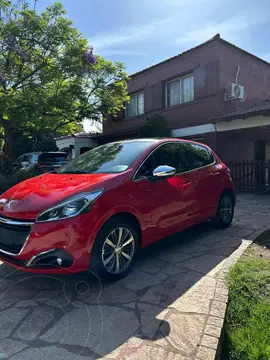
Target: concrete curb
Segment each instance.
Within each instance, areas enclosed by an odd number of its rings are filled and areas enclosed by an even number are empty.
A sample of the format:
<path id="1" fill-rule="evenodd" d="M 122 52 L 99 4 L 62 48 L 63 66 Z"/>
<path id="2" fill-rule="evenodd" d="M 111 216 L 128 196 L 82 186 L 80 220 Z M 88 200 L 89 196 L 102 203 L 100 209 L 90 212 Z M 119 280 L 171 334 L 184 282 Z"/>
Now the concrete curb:
<path id="1" fill-rule="evenodd" d="M 230 267 L 235 265 L 244 252 L 253 242 L 257 237 L 270 228 L 270 222 L 269 225 L 264 226 L 258 230 L 254 231 L 247 239 L 242 239 L 242 244 L 229 256 L 218 275 L 213 299 L 210 305 L 209 315 L 207 321 L 199 348 L 195 360 L 219 360 L 221 355 L 222 348 L 224 337 L 224 327 L 228 301 L 228 290 L 227 277 Z"/>

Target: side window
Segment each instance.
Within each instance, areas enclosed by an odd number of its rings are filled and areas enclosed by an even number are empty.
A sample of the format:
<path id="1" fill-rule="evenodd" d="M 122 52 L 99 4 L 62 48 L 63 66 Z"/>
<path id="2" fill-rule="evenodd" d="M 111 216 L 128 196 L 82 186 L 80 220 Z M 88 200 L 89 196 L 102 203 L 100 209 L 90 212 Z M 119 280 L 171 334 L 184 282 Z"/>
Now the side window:
<path id="1" fill-rule="evenodd" d="M 20 166 L 22 161 L 22 156 L 21 156 L 16 159 L 14 164 L 17 166 Z"/>
<path id="2" fill-rule="evenodd" d="M 180 143 L 168 143 L 158 148 L 154 154 L 155 156 L 155 163 L 156 167 L 162 165 L 167 165 L 172 167 L 175 168 L 177 173 L 180 173 L 186 171 L 187 169 L 186 161 L 184 156 L 183 147 L 184 144 L 179 142 Z"/>
<path id="3" fill-rule="evenodd" d="M 22 162 L 30 162 L 31 156 L 29 155 L 24 155 L 22 159 Z"/>
<path id="4" fill-rule="evenodd" d="M 142 165 L 138 173 L 137 174 L 136 179 L 142 178 L 144 177 L 151 176 L 154 169 L 159 166 L 163 165 L 167 165 L 175 168 L 177 173 L 181 173 L 182 172 L 187 171 L 188 167 L 185 157 L 185 143 L 168 143 L 161 146 L 152 153 L 149 157 Z"/>
<path id="5" fill-rule="evenodd" d="M 188 164 L 189 170 L 190 170 L 202 167 L 210 164 L 214 162 L 214 158 L 210 150 L 209 151 L 206 147 L 195 144 L 186 143 L 189 149 L 187 158 L 188 160 Z"/>

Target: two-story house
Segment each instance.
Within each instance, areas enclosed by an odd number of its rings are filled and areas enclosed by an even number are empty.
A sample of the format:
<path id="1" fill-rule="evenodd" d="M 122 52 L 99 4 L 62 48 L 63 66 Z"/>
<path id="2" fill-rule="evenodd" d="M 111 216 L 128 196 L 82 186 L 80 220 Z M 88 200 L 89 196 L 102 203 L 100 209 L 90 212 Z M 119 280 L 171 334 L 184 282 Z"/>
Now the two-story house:
<path id="1" fill-rule="evenodd" d="M 196 139 L 211 146 L 226 163 L 236 160 L 270 159 L 270 102 L 264 101 L 270 98 L 270 64 L 254 55 L 226 41 L 218 34 L 211 39 L 202 44 L 162 62 L 131 75 L 128 85 L 128 89 L 130 96 L 130 102 L 122 112 L 115 118 L 110 117 L 103 123 L 103 134 L 90 137 L 92 142 L 99 144 L 118 140 L 136 137 L 139 129 L 152 114 L 159 113 L 165 117 L 174 137 Z"/>

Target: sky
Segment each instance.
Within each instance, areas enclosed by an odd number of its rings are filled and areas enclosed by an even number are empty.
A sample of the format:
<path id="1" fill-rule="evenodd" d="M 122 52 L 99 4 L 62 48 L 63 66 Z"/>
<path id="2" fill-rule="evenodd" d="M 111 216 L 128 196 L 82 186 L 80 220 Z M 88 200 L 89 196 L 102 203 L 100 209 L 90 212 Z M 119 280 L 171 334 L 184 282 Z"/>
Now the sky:
<path id="1" fill-rule="evenodd" d="M 270 54 L 269 37 L 270 33 L 269 0 L 260 0 L 256 2 L 251 0 L 137 0 L 63 0 L 62 2 L 67 11 L 67 15 L 88 40 L 90 45 L 94 46 L 94 53 L 98 54 L 109 60 L 123 62 L 129 75 L 191 48 L 211 38 L 218 33 L 226 40 L 270 62 Z M 47 6 L 52 4 L 55 0 L 37 0 L 37 11 L 41 11 Z M 27 0 L 31 3 L 35 0 Z"/>
<path id="2" fill-rule="evenodd" d="M 68 12 L 68 16 L 94 47 L 94 52 L 112 61 L 120 61 L 125 64 L 127 72 L 131 74 L 191 48 L 213 37 L 216 33 L 220 33 L 221 37 L 270 62 L 270 48 L 269 44 L 270 26 L 270 18 L 268 14 L 269 0 L 259 0 L 258 3 L 248 0 L 167 0 L 62 0 L 63 4 Z M 38 0 L 37 10 L 42 11 L 47 5 L 52 4 L 55 0 Z"/>

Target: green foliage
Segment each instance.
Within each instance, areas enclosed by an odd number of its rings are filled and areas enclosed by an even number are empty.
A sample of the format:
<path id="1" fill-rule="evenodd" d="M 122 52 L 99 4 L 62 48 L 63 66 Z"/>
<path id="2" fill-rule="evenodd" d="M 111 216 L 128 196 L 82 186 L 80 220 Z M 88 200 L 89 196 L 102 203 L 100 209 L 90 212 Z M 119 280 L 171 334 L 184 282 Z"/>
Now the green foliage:
<path id="1" fill-rule="evenodd" d="M 103 113 L 116 115 L 128 98 L 126 81 L 127 76 L 124 70 L 123 64 L 110 62 L 98 56 L 94 64 L 90 63 L 87 54 L 89 53 L 87 41 L 65 16 L 65 10 L 60 2 L 47 7 L 43 13 L 38 14 L 26 4 L 11 5 L 6 1 L 1 0 L 2 7 L 2 20 L 0 24 L 0 139 L 7 141 L 7 131 L 9 127 L 9 134 L 15 129 L 31 136 L 33 132 L 49 136 L 57 136 L 76 132 L 82 130 L 82 121 L 86 118 L 101 121 Z"/>
<path id="2" fill-rule="evenodd" d="M 250 259 L 239 262 L 231 271 L 229 275 L 229 302 L 227 318 L 227 335 L 229 343 L 229 354 L 231 360 L 270 360 L 270 266 L 269 262 L 262 259 Z"/>
<path id="3" fill-rule="evenodd" d="M 37 175 L 33 172 L 27 171 L 18 171 L 14 173 L 3 174 L 2 175 L 0 171 L 0 195 L 13 186 L 17 184 L 22 181 L 26 180 Z"/>
<path id="4" fill-rule="evenodd" d="M 40 133 L 36 132 L 32 132 L 30 136 L 28 133 L 17 132 L 13 132 L 13 155 L 14 159 L 25 153 L 35 151 L 57 151 L 56 143 L 53 137 L 49 135 L 43 134 L 41 131 Z"/>
<path id="5" fill-rule="evenodd" d="M 165 137 L 171 137 L 171 131 L 168 127 L 168 124 L 166 120 L 162 115 L 158 114 L 154 114 L 149 118 L 147 118 L 146 124 L 141 127 L 139 131 L 139 136 L 140 138 Z"/>

